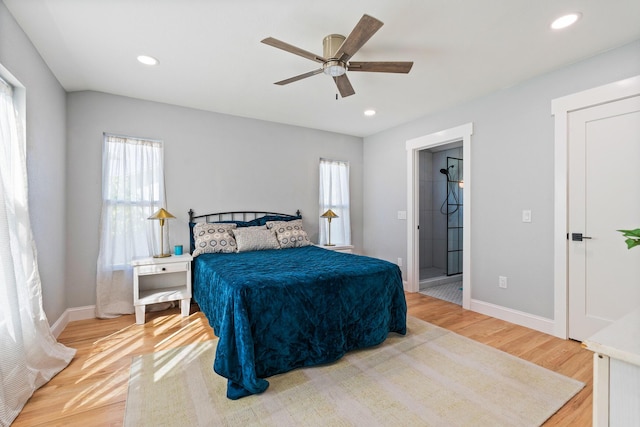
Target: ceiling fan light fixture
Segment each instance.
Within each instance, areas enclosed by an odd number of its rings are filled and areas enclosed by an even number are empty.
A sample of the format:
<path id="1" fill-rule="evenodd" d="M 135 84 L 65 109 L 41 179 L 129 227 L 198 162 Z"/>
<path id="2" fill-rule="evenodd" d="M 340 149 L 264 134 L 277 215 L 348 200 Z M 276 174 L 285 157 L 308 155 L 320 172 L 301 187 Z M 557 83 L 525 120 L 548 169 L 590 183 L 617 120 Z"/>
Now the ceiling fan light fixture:
<path id="1" fill-rule="evenodd" d="M 346 72 L 346 67 L 343 61 L 336 60 L 329 60 L 323 64 L 323 73 L 330 76 L 335 77 L 343 76 Z"/>

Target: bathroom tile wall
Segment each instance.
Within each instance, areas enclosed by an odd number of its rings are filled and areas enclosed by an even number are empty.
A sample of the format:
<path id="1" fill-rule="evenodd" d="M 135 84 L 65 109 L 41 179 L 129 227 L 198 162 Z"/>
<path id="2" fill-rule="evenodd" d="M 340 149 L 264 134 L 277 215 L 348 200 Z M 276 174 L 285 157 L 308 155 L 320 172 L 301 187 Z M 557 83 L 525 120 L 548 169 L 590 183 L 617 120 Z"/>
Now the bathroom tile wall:
<path id="1" fill-rule="evenodd" d="M 458 147 L 441 151 L 433 152 L 426 150 L 420 151 L 420 173 L 419 177 L 420 187 L 420 265 L 421 269 L 434 268 L 446 271 L 447 245 L 447 221 L 457 222 L 463 215 L 455 215 L 448 216 L 441 213 L 441 208 L 447 197 L 447 187 L 446 176 L 439 171 L 447 168 L 447 157 L 452 157 L 462 159 L 462 147 Z M 456 180 L 462 177 L 462 171 L 455 168 L 449 169 L 452 179 Z M 455 254 L 452 260 L 460 258 L 459 254 Z M 446 204 L 442 209 L 446 211 Z"/>

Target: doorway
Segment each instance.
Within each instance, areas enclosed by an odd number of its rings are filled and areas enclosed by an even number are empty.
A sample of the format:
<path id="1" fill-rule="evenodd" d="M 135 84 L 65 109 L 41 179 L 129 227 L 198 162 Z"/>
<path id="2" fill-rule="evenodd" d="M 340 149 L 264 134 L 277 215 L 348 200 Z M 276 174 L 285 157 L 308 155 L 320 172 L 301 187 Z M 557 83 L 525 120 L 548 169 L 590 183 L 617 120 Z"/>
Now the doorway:
<path id="1" fill-rule="evenodd" d="M 420 293 L 457 304 L 462 306 L 463 275 L 463 201 L 463 155 L 462 140 L 448 144 L 419 151 L 419 266 L 419 287 Z"/>
<path id="2" fill-rule="evenodd" d="M 613 289 L 622 282 L 630 282 L 629 276 L 618 280 L 620 273 L 609 261 L 610 266 L 598 266 L 602 254 L 613 254 L 617 257 L 632 260 L 637 254 L 626 251 L 624 240 L 615 230 L 621 228 L 635 228 L 639 224 L 621 225 L 605 224 L 603 229 L 599 224 L 589 222 L 598 215 L 598 209 L 606 210 L 601 217 L 621 222 L 632 222 L 638 216 L 625 220 L 618 215 L 634 209 L 616 209 L 621 201 L 636 200 L 631 198 L 637 194 L 637 180 L 631 179 L 635 186 L 631 191 L 626 191 L 618 184 L 627 184 L 625 176 L 617 174 L 627 170 L 617 156 L 629 156 L 635 163 L 637 155 L 617 146 L 621 141 L 630 140 L 637 145 L 637 136 L 640 132 L 639 121 L 631 116 L 639 114 L 636 107 L 619 112 L 600 114 L 599 110 L 622 103 L 640 95 L 640 76 L 631 78 L 554 100 L 552 106 L 555 122 L 555 182 L 554 293 L 555 314 L 554 334 L 559 337 L 585 339 L 600 327 L 576 330 L 572 322 L 577 309 L 588 323 L 592 321 L 605 325 L 622 315 L 628 301 L 637 302 L 637 296 L 623 286 L 622 291 Z M 584 153 L 586 157 L 580 160 L 581 153 L 575 151 L 574 132 L 571 128 L 589 133 L 589 143 Z M 573 175 L 577 167 L 585 169 L 586 175 L 577 181 Z M 574 287 L 573 280 L 582 280 L 583 296 L 576 292 L 580 287 Z M 618 266 L 624 270 L 637 264 L 633 260 Z M 623 128 L 631 129 L 632 134 L 616 135 Z M 572 126 L 571 122 L 582 116 L 582 125 Z M 575 197 L 580 195 L 590 201 L 591 207 Z M 615 196 L 610 210 L 611 200 L 599 200 L 611 195 Z M 583 206 L 582 214 L 575 216 L 581 202 Z M 582 234 L 583 242 L 574 237 L 573 233 Z M 591 112 L 598 113 L 590 118 Z M 611 246 L 617 241 L 619 246 Z M 597 272 L 604 271 L 604 276 Z"/>
<path id="3" fill-rule="evenodd" d="M 410 140 L 406 141 L 407 157 L 408 182 L 407 237 L 407 281 L 406 290 L 410 292 L 420 292 L 420 256 L 421 252 L 420 243 L 421 234 L 420 203 L 421 198 L 420 183 L 420 158 L 421 152 L 427 152 L 436 153 L 455 148 L 459 150 L 452 158 L 460 158 L 460 163 L 458 176 L 464 179 L 464 198 L 460 192 L 456 192 L 456 197 L 460 197 L 458 209 L 461 219 L 461 225 L 463 232 L 458 234 L 457 242 L 461 242 L 461 247 L 457 251 L 452 245 L 451 258 L 456 259 L 454 253 L 461 258 L 462 284 L 462 307 L 468 309 L 471 301 L 470 260 L 471 235 L 470 222 L 471 179 L 470 170 L 470 145 L 473 128 L 472 123 L 467 124 Z M 455 199 L 450 194 L 450 202 L 448 207 L 445 198 L 441 197 L 439 208 L 445 203 L 443 209 L 454 209 Z M 451 171 L 450 164 L 445 164 L 440 167 L 431 166 L 431 169 L 440 174 L 440 169 Z M 442 232 L 442 240 L 446 242 L 448 230 L 446 220 Z M 445 249 L 443 275 L 447 279 L 447 273 L 446 260 L 448 255 Z M 460 183 L 448 183 L 443 179 L 445 189 L 450 185 L 457 185 L 461 191 Z M 457 264 L 452 261 L 452 266 Z M 457 234 L 452 231 L 452 235 Z M 445 243 L 445 248 L 449 246 Z M 458 268 L 454 267 L 452 271 Z"/>

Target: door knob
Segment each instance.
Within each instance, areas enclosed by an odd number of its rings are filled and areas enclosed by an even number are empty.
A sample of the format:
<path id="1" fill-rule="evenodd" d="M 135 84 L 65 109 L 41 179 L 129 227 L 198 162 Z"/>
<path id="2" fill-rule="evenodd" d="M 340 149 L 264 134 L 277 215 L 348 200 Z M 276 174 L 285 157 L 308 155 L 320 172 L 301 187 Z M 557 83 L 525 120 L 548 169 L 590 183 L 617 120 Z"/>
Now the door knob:
<path id="1" fill-rule="evenodd" d="M 585 239 L 592 239 L 592 237 L 585 236 L 584 237 L 582 233 L 572 233 L 572 241 L 582 241 Z"/>

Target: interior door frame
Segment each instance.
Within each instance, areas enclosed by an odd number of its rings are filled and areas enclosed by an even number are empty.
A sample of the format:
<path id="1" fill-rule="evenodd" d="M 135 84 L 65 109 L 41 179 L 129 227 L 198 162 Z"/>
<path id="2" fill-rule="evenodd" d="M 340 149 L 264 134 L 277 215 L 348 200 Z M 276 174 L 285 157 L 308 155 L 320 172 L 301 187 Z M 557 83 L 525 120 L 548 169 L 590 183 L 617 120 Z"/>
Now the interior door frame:
<path id="1" fill-rule="evenodd" d="M 417 262 L 419 253 L 419 232 L 418 228 L 419 208 L 419 176 L 418 172 L 419 160 L 419 151 L 444 145 L 454 142 L 462 141 L 463 153 L 464 196 L 463 205 L 463 297 L 462 308 L 470 309 L 471 295 L 471 263 L 470 259 L 471 245 L 471 149 L 470 144 L 473 131 L 473 122 L 406 141 L 407 159 L 407 202 L 408 206 L 407 215 L 407 285 L 406 290 L 410 292 L 419 292 L 419 262 Z"/>
<path id="2" fill-rule="evenodd" d="M 576 93 L 552 100 L 552 113 L 555 122 L 554 129 L 554 263 L 554 335 L 564 339 L 568 339 L 569 325 L 569 317 L 568 306 L 569 302 L 568 287 L 569 280 L 568 273 L 568 213 L 568 162 L 569 158 L 568 145 L 568 119 L 571 112 L 631 97 L 640 95 L 640 75 Z"/>

